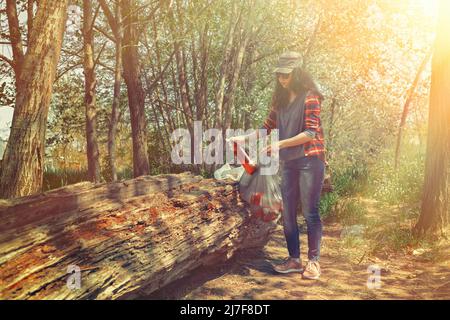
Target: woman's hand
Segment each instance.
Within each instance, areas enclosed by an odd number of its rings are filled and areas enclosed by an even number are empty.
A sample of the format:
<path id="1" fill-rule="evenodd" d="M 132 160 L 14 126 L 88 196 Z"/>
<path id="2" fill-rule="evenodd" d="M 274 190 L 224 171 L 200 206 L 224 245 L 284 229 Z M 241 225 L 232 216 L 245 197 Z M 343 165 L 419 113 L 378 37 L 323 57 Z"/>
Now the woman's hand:
<path id="1" fill-rule="evenodd" d="M 271 155 L 272 151 L 272 150 L 277 149 L 279 150 L 283 148 L 284 146 L 283 141 L 278 141 L 274 144 L 268 145 L 261 150 L 260 154 L 264 154 Z"/>
<path id="2" fill-rule="evenodd" d="M 244 143 L 246 138 L 248 137 L 244 135 L 240 135 L 242 136 L 237 136 L 229 138 L 229 141 L 235 143 Z"/>

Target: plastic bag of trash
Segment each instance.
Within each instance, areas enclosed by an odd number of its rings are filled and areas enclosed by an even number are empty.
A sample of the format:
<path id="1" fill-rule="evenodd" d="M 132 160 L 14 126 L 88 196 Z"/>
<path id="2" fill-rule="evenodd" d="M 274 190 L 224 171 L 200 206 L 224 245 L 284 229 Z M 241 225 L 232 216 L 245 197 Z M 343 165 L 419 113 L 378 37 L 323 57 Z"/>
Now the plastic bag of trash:
<path id="1" fill-rule="evenodd" d="M 236 167 L 232 167 L 227 163 L 221 167 L 214 172 L 214 178 L 218 180 L 231 179 L 234 181 L 240 181 L 241 177 L 245 170 L 242 166 Z"/>
<path id="2" fill-rule="evenodd" d="M 261 169 L 265 166 L 259 162 L 255 162 L 251 160 L 243 148 L 234 143 L 233 146 L 234 154 L 241 163 L 242 167 L 245 169 L 240 180 L 240 195 L 243 200 L 250 204 L 250 211 L 256 216 L 267 222 L 277 220 L 281 215 L 282 207 L 281 186 L 280 188 L 281 180 L 280 174 L 267 175 L 263 175 Z"/>
<path id="3" fill-rule="evenodd" d="M 240 194 L 243 200 L 250 204 L 251 213 L 265 221 L 269 221 L 278 220 L 281 214 L 283 208 L 282 201 L 281 191 L 280 187 L 281 179 L 278 174 L 270 175 L 261 175 L 261 165 L 259 164 L 255 172 L 251 175 L 244 171 L 240 181 Z"/>

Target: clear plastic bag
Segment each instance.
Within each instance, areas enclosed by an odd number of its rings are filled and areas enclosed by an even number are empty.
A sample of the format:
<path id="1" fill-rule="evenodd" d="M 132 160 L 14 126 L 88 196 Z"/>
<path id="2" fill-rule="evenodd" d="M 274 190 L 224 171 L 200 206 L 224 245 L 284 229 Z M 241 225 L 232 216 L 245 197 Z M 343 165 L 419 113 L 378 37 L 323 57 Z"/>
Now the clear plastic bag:
<path id="1" fill-rule="evenodd" d="M 267 222 L 272 221 L 277 221 L 281 215 L 282 209 L 281 182 L 281 178 L 279 174 L 267 175 L 261 175 L 261 168 L 265 167 L 260 163 L 256 163 L 251 160 L 243 148 L 237 145 L 232 142 L 228 141 L 231 145 L 236 160 L 242 164 L 238 167 L 232 167 L 228 162 L 214 172 L 214 178 L 218 180 L 231 179 L 235 181 L 239 181 L 239 189 L 241 198 L 250 205 L 251 214 Z"/>
<path id="2" fill-rule="evenodd" d="M 218 180 L 231 179 L 234 181 L 240 181 L 241 177 L 244 172 L 245 171 L 243 167 L 239 166 L 240 167 L 232 167 L 227 163 L 218 169 L 214 172 L 214 178 Z"/>
<path id="3" fill-rule="evenodd" d="M 240 180 L 240 195 L 243 200 L 250 204 L 251 213 L 264 221 L 277 221 L 281 215 L 282 209 L 281 182 L 281 178 L 279 174 L 267 175 L 261 175 L 261 169 L 265 167 L 260 163 L 255 164 L 246 153 L 244 149 L 234 144 L 233 147 L 236 157 L 238 153 L 241 153 L 241 164 L 245 169 Z"/>
<path id="4" fill-rule="evenodd" d="M 252 214 L 266 222 L 271 221 L 277 221 L 281 215 L 282 210 L 283 208 L 280 184 L 282 180 L 278 174 L 270 175 L 261 175 L 261 166 L 259 163 L 257 170 L 251 175 L 246 172 L 243 173 L 240 182 L 240 195 L 243 200 L 250 204 L 250 207 Z"/>

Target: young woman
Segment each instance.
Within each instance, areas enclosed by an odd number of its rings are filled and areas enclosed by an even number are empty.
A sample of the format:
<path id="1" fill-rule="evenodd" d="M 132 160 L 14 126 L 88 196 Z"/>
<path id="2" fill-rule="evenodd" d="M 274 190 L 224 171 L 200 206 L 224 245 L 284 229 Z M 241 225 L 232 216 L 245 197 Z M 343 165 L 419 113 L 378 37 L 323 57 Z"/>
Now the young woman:
<path id="1" fill-rule="evenodd" d="M 301 58 L 297 52 L 287 52 L 280 56 L 275 72 L 277 79 L 276 87 L 272 99 L 272 109 L 263 126 L 269 131 L 275 128 L 279 129 L 279 138 L 278 147 L 282 173 L 281 188 L 283 203 L 283 225 L 289 256 L 282 264 L 274 266 L 274 270 L 279 273 L 301 272 L 304 279 L 319 279 L 321 272 L 319 262 L 320 249 L 322 234 L 322 224 L 319 212 L 319 202 L 324 177 L 325 161 L 325 151 L 323 133 L 320 118 L 320 110 L 323 97 L 308 73 L 299 67 Z M 308 262 L 304 269 L 300 258 L 300 250 L 299 231 L 297 221 L 297 209 L 299 201 L 306 220 L 308 240 Z M 242 141 L 249 136 L 234 137 L 234 141 Z M 271 148 L 269 145 L 264 151 L 270 152 Z"/>

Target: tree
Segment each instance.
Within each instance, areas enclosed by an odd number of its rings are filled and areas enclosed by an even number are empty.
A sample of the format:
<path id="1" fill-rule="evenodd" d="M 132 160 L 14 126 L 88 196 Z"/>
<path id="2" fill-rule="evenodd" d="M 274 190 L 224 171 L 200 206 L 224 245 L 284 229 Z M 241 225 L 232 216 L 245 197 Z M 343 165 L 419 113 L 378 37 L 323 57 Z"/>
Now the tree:
<path id="1" fill-rule="evenodd" d="M 141 79 L 141 71 L 138 48 L 139 40 L 139 30 L 137 23 L 139 10 L 135 0 L 121 0 L 122 19 L 124 24 L 123 51 L 122 57 L 123 65 L 124 79 L 127 87 L 129 107 L 131 118 L 132 135 L 133 145 L 133 171 L 134 177 L 150 174 L 150 169 L 148 155 L 147 123 L 145 111 L 145 94 Z"/>
<path id="2" fill-rule="evenodd" d="M 420 65 L 415 78 L 410 88 L 404 105 L 402 114 L 400 122 L 397 136 L 397 140 L 395 152 L 394 163 L 395 168 L 397 169 L 400 155 L 400 151 L 402 135 L 402 132 L 405 125 L 409 110 L 409 106 L 411 102 L 420 79 L 425 68 L 432 54 L 432 49 L 426 55 L 422 61 L 421 65 Z"/>
<path id="3" fill-rule="evenodd" d="M 85 102 L 86 124 L 87 159 L 89 180 L 95 182 L 100 182 L 100 174 L 99 151 L 97 140 L 97 130 L 96 93 L 96 77 L 95 70 L 94 47 L 93 27 L 95 19 L 92 13 L 92 0 L 83 0 L 83 32 L 84 64 L 85 86 Z"/>
<path id="4" fill-rule="evenodd" d="M 119 110 L 120 100 L 120 91 L 122 80 L 122 37 L 123 39 L 122 23 L 120 20 L 121 14 L 120 7 L 120 1 L 116 1 L 114 11 L 114 15 L 104 0 L 99 0 L 100 5 L 108 21 L 108 23 L 113 33 L 113 37 L 115 44 L 115 59 L 113 99 L 111 114 L 108 131 L 108 164 L 112 181 L 117 181 L 117 171 L 115 163 L 116 157 L 116 139 L 118 123 L 121 115 Z"/>
<path id="5" fill-rule="evenodd" d="M 450 24 L 448 17 L 450 14 L 450 2 L 443 0 L 440 3 L 438 27 L 434 54 L 432 60 L 432 68 L 428 130 L 426 160 L 425 167 L 425 179 L 423 190 L 421 212 L 419 219 L 415 227 L 416 234 L 422 235 L 428 233 L 432 233 L 443 229 L 448 222 L 450 161 L 450 109 L 449 105 L 450 97 L 450 43 L 449 39 L 450 31 Z"/>
<path id="6" fill-rule="evenodd" d="M 30 23 L 32 28 L 29 32 L 26 54 L 24 53 L 15 0 L 7 0 L 7 11 L 11 43 L 13 50 L 13 64 L 16 81 L 16 90 L 15 105 L 10 136 L 3 160 L 0 182 L 0 198 L 17 197 L 40 192 L 42 188 L 45 140 L 45 132 L 48 110 L 52 92 L 52 87 L 56 72 L 56 67 L 59 59 L 67 14 L 68 0 L 39 0 L 37 14 Z M 29 15 L 28 19 L 33 19 Z"/>

